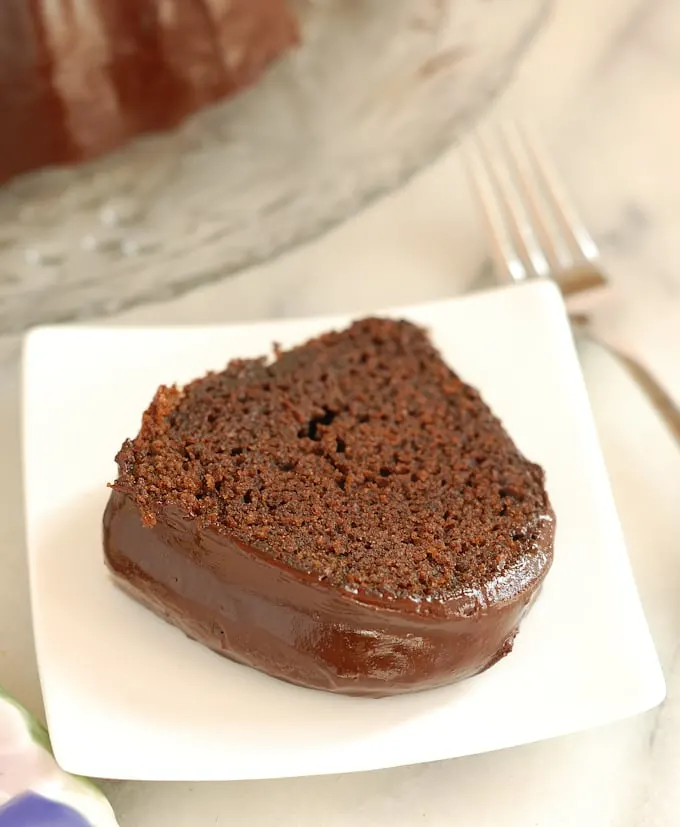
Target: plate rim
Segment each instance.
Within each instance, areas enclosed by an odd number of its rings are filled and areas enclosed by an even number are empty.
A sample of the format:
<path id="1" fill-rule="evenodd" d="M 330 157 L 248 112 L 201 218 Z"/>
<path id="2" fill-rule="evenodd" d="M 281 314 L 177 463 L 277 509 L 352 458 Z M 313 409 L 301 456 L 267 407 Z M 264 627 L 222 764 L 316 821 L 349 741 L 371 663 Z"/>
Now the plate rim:
<path id="1" fill-rule="evenodd" d="M 45 685 L 41 660 L 37 617 L 36 616 L 37 604 L 34 574 L 37 563 L 35 550 L 31 551 L 30 533 L 31 527 L 30 487 L 28 453 L 29 432 L 26 414 L 30 400 L 29 374 L 32 360 L 34 369 L 36 355 L 54 336 L 75 335 L 85 338 L 94 332 L 102 332 L 123 336 L 132 331 L 138 333 L 166 333 L 179 334 L 183 331 L 210 331 L 224 333 L 235 328 L 252 330 L 257 328 L 264 329 L 284 323 L 290 328 L 294 328 L 302 323 L 325 328 L 329 326 L 367 315 L 360 313 L 305 317 L 298 319 L 278 319 L 247 322 L 242 324 L 210 325 L 153 326 L 143 325 L 126 326 L 106 325 L 45 326 L 31 330 L 24 338 L 22 374 L 22 393 L 23 403 L 22 414 L 23 434 L 22 440 L 24 479 L 24 489 L 31 601 L 38 665 L 48 718 L 52 718 L 48 698 L 50 691 Z M 646 702 L 638 704 L 637 711 L 623 714 L 615 713 L 611 721 L 602 716 L 595 722 L 580 729 L 596 726 L 645 711 L 659 704 L 665 695 L 665 682 L 641 605 L 639 609 L 640 617 L 645 626 L 652 652 L 656 659 L 657 671 L 656 680 L 648 681 Z M 484 292 L 446 300 L 437 300 L 407 307 L 390 308 L 386 310 L 376 311 L 376 315 L 410 315 L 414 310 L 425 312 L 432 307 L 453 302 L 460 303 L 477 302 L 490 294 L 499 295 L 499 289 L 494 288 Z M 527 285 L 522 287 L 512 286 L 500 289 L 515 291 L 522 289 L 545 294 L 544 300 L 553 303 L 558 302 L 563 310 L 562 300 L 556 287 L 548 283 Z M 55 751 L 63 766 L 80 773 L 87 772 L 92 775 L 86 767 L 71 767 L 70 756 L 61 750 L 62 738 L 61 728 L 52 720 L 52 730 L 58 734 L 53 740 Z M 572 727 L 565 731 L 531 738 L 521 743 L 555 737 L 575 731 Z M 298 776 L 300 772 L 275 776 L 268 774 L 261 776 L 244 774 L 243 778 L 265 778 Z M 400 760 L 392 764 L 382 763 L 371 768 L 403 765 L 408 762 Z M 634 588 L 637 592 L 629 562 L 626 554 L 627 565 Z M 172 779 L 180 777 L 163 775 L 153 780 Z M 443 760 L 443 758 L 422 758 L 421 761 Z M 351 771 L 331 769 L 327 772 Z M 129 778 L 142 778 L 138 774 Z M 214 776 L 215 781 L 223 776 Z M 475 754 L 469 751 L 463 754 Z M 197 780 L 207 777 L 202 775 Z M 622 550 L 626 551 L 624 542 Z M 359 771 L 366 768 L 358 767 Z M 304 338 L 309 334 L 303 333 Z"/>

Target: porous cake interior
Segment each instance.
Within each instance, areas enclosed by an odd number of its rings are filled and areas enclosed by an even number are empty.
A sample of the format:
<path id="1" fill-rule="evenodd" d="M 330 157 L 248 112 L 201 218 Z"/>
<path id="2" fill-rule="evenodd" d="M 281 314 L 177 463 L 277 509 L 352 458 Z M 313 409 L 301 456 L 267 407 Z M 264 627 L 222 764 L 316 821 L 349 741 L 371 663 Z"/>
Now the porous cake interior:
<path id="1" fill-rule="evenodd" d="M 332 586 L 384 596 L 443 600 L 495 577 L 524 555 L 539 553 L 540 520 L 550 512 L 540 467 L 525 459 L 477 393 L 446 365 L 424 331 L 408 322 L 369 317 L 267 360 L 233 360 L 223 372 L 210 374 L 182 388 L 161 387 L 144 416 L 140 435 L 124 444 L 118 455 L 119 477 L 114 486 L 136 500 L 146 524 L 153 525 L 167 505 L 177 506 L 206 526 L 233 536 L 298 569 L 315 573 Z"/>

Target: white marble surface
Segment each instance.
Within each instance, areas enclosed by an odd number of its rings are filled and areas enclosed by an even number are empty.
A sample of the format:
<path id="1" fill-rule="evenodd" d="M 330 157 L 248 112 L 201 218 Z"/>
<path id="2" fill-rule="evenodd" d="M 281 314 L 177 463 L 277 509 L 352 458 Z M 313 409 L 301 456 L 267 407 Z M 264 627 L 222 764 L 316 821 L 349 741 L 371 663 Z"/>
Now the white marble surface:
<path id="1" fill-rule="evenodd" d="M 235 784 L 112 784 L 107 786 L 124 827 L 190 827 L 237 822 L 274 827 L 352 824 L 437 827 L 445 825 L 610 825 L 617 827 L 664 827 L 680 822 L 680 482 L 680 453 L 623 371 L 601 348 L 583 345 L 583 363 L 613 485 L 643 601 L 668 681 L 668 698 L 661 710 L 608 728 L 544 744 L 474 758 L 356 776 Z M 514 112 L 537 119 L 583 213 L 602 248 L 616 287 L 615 300 L 597 319 L 602 334 L 644 358 L 680 399 L 680 42 L 680 4 L 675 0 L 561 0 L 552 23 L 530 55 L 503 103 Z M 465 184 L 456 149 L 399 193 L 365 212 L 328 237 L 273 264 L 173 302 L 126 313 L 119 322 L 190 322 L 239 320 L 337 310 L 358 310 L 449 295 L 477 282 L 485 257 L 485 239 Z M 0 350 L 0 453 L 2 457 L 0 545 L 0 681 L 36 712 L 41 708 L 31 643 L 21 515 L 18 342 L 6 339 Z"/>

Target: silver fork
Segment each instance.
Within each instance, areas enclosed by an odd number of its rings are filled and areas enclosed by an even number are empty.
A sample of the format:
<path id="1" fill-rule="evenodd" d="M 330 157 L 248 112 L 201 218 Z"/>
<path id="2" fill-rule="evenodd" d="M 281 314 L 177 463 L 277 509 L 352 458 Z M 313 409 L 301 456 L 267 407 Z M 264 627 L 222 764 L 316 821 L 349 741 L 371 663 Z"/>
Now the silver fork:
<path id="1" fill-rule="evenodd" d="M 537 137 L 516 124 L 504 124 L 472 136 L 464 150 L 467 170 L 487 224 L 495 264 L 499 274 L 515 283 L 538 278 L 552 278 L 558 283 L 565 299 L 606 287 L 609 281 L 601 268 L 598 248 L 573 206 Z M 625 367 L 662 418 L 676 442 L 680 445 L 680 409 L 658 381 L 644 365 L 598 338 L 590 328 L 588 315 L 571 313 L 570 317 L 573 327 L 612 353 Z"/>

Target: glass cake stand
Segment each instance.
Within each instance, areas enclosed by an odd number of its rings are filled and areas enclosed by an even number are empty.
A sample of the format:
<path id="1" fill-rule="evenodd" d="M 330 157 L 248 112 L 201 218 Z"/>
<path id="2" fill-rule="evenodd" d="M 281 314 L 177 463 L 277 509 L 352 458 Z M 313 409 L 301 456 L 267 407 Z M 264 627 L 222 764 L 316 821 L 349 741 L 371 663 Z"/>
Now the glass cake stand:
<path id="1" fill-rule="evenodd" d="M 0 188 L 0 333 L 17 332 L 35 324 L 103 316 L 146 301 L 165 299 L 259 263 L 317 235 L 401 183 L 444 150 L 503 85 L 549 9 L 550 0 L 297 0 L 303 25 L 303 45 L 271 68 L 262 82 L 244 94 L 193 117 L 173 133 L 140 139 L 116 154 L 87 165 L 33 173 Z"/>

